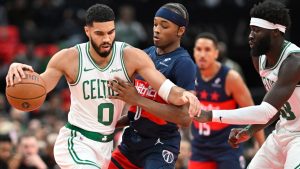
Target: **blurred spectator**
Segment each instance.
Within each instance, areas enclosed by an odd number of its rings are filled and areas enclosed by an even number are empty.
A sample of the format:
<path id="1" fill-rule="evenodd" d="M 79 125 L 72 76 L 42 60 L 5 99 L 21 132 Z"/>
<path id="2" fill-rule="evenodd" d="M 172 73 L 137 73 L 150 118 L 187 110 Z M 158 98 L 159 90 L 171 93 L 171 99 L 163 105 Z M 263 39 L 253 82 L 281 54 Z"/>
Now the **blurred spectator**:
<path id="1" fill-rule="evenodd" d="M 40 155 L 38 153 L 39 151 L 38 142 L 37 140 L 33 135 L 27 134 L 20 137 L 19 142 L 17 149 L 17 153 L 13 156 L 9 163 L 9 165 L 10 169 L 46 169 L 48 168 L 45 163 L 42 159 Z"/>
<path id="2" fill-rule="evenodd" d="M 0 169 L 8 169 L 8 161 L 12 155 L 13 147 L 12 141 L 11 140 L 8 134 L 3 135 L 2 133 L 0 136 Z"/>
<path id="3" fill-rule="evenodd" d="M 126 5 L 120 7 L 119 14 L 120 19 L 116 22 L 116 40 L 126 42 L 133 46 L 138 47 L 141 45 L 139 44 L 147 40 L 147 35 L 145 30 L 141 23 L 135 20 L 135 10 L 132 6 Z"/>

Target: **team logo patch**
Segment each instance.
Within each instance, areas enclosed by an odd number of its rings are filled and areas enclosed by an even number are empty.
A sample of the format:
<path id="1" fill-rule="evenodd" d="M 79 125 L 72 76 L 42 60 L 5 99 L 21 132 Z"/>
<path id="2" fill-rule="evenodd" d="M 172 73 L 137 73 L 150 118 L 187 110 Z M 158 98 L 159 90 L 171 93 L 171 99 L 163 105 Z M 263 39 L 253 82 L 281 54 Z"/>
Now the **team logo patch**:
<path id="1" fill-rule="evenodd" d="M 162 152 L 162 156 L 165 162 L 170 163 L 172 163 L 174 160 L 174 154 L 171 152 L 167 150 L 163 150 Z"/>

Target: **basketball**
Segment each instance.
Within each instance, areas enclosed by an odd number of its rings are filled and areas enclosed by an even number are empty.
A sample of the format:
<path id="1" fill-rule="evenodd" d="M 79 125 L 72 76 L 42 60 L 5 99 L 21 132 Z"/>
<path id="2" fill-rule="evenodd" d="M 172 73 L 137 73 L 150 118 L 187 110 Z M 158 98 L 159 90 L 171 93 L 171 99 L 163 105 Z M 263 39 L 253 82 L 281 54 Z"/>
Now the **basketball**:
<path id="1" fill-rule="evenodd" d="M 17 109 L 24 111 L 31 111 L 36 109 L 40 107 L 43 103 L 46 97 L 47 92 L 46 91 L 45 83 L 41 78 L 36 72 L 26 71 L 24 71 L 26 78 L 22 78 L 22 82 L 18 82 L 16 78 L 14 78 L 14 86 L 7 86 L 6 89 L 6 96 L 8 101 L 10 105 Z"/>

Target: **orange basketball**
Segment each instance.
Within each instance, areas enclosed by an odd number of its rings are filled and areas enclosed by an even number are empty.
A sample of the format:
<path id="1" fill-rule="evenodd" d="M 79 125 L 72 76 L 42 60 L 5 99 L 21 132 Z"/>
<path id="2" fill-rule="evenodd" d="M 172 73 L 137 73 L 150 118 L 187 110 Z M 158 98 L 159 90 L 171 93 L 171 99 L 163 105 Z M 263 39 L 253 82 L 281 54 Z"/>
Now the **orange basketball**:
<path id="1" fill-rule="evenodd" d="M 24 111 L 30 111 L 34 110 L 38 108 L 42 105 L 45 100 L 46 96 L 46 90 L 45 83 L 37 73 L 29 71 L 25 71 L 26 78 L 22 78 L 22 82 L 18 82 L 15 77 L 14 80 L 14 86 L 10 86 L 6 87 L 6 95 L 7 99 L 11 106 L 15 107 L 17 109 Z"/>

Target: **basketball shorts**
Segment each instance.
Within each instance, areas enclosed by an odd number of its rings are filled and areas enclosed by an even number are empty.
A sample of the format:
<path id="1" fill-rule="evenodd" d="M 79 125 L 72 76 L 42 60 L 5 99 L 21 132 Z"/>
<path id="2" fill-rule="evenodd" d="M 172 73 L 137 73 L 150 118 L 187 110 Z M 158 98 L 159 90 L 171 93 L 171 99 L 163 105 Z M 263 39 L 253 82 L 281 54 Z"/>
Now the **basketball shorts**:
<path id="1" fill-rule="evenodd" d="M 225 148 L 227 149 L 213 151 L 207 150 L 197 151 L 197 154 L 192 154 L 192 158 L 189 162 L 188 165 L 188 169 L 216 169 L 244 169 L 246 165 L 246 163 L 243 155 L 242 154 L 241 150 L 237 149 L 231 149 Z"/>
<path id="2" fill-rule="evenodd" d="M 274 169 L 300 169 L 300 132 L 291 132 L 287 131 L 284 129 L 279 129 L 278 131 L 274 130 L 268 137 L 267 139 L 249 164 L 247 169 L 261 169 L 265 168 Z"/>
<path id="3" fill-rule="evenodd" d="M 122 143 L 118 147 L 113 153 L 110 165 L 109 164 L 109 169 L 141 169 L 139 168 L 148 169 L 174 169 L 176 161 L 178 157 L 179 151 L 179 146 L 180 138 L 175 137 L 167 139 L 157 138 L 146 138 L 141 136 L 128 128 L 125 132 L 123 136 Z"/>
<path id="4" fill-rule="evenodd" d="M 107 169 L 111 157 L 111 153 L 113 145 L 113 141 L 103 142 L 95 141 L 91 139 L 86 137 L 78 131 L 70 129 L 64 126 L 60 130 L 59 134 L 56 140 L 54 147 L 54 156 L 57 163 L 62 169 Z"/>

